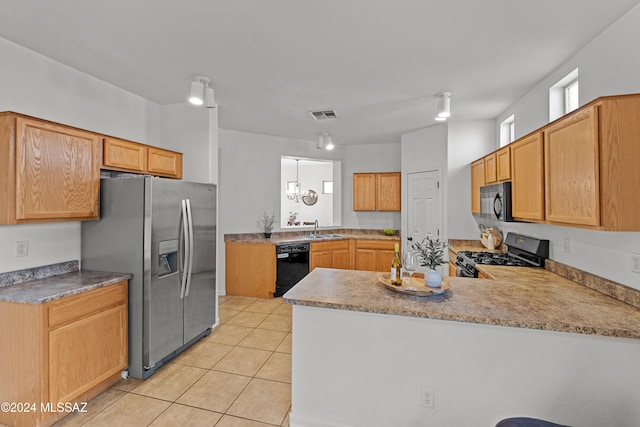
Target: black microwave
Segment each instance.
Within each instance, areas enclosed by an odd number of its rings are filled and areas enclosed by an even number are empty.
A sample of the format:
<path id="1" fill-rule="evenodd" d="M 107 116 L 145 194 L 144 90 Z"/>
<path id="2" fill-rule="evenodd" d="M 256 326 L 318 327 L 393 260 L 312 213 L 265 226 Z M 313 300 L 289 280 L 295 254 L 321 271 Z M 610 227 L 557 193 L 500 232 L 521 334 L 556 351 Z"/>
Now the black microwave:
<path id="1" fill-rule="evenodd" d="M 512 216 L 511 182 L 501 182 L 503 183 L 494 184 L 480 187 L 480 201 L 481 213 L 474 213 L 475 216 L 496 221 L 507 222 L 511 222 L 515 221 Z"/>

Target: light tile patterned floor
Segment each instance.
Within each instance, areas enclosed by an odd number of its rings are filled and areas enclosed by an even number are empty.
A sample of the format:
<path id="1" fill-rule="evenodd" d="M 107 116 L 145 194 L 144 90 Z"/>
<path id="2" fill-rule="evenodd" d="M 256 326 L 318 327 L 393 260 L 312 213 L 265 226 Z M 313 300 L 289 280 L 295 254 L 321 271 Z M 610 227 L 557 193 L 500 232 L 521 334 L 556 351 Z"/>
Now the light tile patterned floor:
<path id="1" fill-rule="evenodd" d="M 121 426 L 256 427 L 287 426 L 291 403 L 291 307 L 280 298 L 269 300 L 230 296 L 218 298 L 221 323 L 211 334 L 181 354 L 145 381 L 131 378 L 122 381 L 91 400 L 87 408 L 88 412 L 69 415 L 56 423 L 54 427 L 81 426 Z"/>

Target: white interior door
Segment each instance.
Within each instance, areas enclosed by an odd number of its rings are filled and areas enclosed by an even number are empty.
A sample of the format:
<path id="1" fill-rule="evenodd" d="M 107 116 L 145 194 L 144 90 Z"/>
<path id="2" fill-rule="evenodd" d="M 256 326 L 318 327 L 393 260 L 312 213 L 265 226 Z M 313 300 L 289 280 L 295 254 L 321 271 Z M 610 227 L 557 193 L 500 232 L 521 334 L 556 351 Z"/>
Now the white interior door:
<path id="1" fill-rule="evenodd" d="M 408 179 L 407 192 L 408 197 L 407 204 L 407 240 L 405 243 L 405 249 L 410 246 L 412 242 L 420 242 L 428 236 L 433 239 L 441 238 L 441 216 L 442 208 L 439 172 L 438 170 L 410 173 L 407 175 Z"/>

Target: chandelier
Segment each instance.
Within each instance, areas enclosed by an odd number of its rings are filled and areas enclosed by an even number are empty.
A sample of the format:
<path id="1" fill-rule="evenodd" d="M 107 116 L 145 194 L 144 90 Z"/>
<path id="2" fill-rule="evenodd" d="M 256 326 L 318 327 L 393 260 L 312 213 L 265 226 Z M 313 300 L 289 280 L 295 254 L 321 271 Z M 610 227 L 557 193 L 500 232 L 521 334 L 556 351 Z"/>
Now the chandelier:
<path id="1" fill-rule="evenodd" d="M 299 159 L 296 159 L 296 181 L 292 182 L 287 182 L 287 186 L 286 190 L 287 198 L 296 202 L 299 203 L 301 197 L 302 197 L 300 189 L 301 189 L 301 185 L 299 181 L 298 176 L 299 171 L 298 169 L 299 163 Z"/>

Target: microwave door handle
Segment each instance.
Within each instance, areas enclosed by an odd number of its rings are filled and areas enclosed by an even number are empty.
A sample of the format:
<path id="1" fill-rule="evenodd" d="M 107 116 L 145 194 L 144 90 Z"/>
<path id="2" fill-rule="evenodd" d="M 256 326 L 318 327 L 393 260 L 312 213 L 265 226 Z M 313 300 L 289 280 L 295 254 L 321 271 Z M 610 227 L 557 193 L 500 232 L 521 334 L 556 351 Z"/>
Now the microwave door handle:
<path id="1" fill-rule="evenodd" d="M 181 217 L 182 227 L 182 234 L 184 241 L 184 246 L 182 272 L 180 294 L 180 299 L 184 299 L 188 272 L 188 263 L 189 255 L 188 250 L 189 238 L 189 234 L 187 220 L 187 216 L 186 203 L 184 199 L 181 202 L 181 207 L 182 213 Z"/>
<path id="2" fill-rule="evenodd" d="M 495 215 L 498 220 L 500 220 L 503 208 L 502 198 L 501 197 L 499 193 L 497 193 L 493 201 L 493 208 Z"/>

